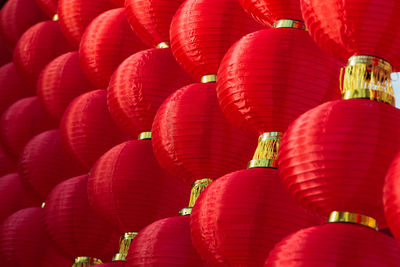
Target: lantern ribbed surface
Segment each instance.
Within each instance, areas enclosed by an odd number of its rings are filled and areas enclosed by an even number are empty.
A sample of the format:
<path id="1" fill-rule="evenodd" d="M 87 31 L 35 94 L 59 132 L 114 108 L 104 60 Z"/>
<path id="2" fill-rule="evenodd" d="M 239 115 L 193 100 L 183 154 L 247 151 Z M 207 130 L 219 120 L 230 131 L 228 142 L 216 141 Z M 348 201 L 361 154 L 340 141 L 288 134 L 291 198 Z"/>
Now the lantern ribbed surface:
<path id="1" fill-rule="evenodd" d="M 14 158 L 18 158 L 24 147 L 29 140 L 36 135 L 44 131 L 52 129 L 57 127 L 57 124 L 45 110 L 41 106 L 37 97 L 28 97 L 17 101 L 6 110 L 2 115 L 0 121 L 0 134 L 1 142 L 6 153 Z"/>
<path id="2" fill-rule="evenodd" d="M 198 81 L 205 75 L 211 75 L 217 73 L 220 62 L 227 51 L 233 44 L 243 36 L 254 31 L 261 29 L 263 27 L 256 22 L 243 10 L 238 1 L 226 0 L 188 0 L 182 4 L 173 18 L 170 31 L 171 46 L 174 56 L 184 69 Z"/>
<path id="3" fill-rule="evenodd" d="M 195 250 L 192 244 L 190 234 L 190 216 L 177 216 L 160 220 L 153 223 L 140 231 L 131 244 L 126 264 L 125 267 L 142 266 L 190 266 L 194 267 L 199 266 L 207 266 L 201 259 Z"/>
<path id="4" fill-rule="evenodd" d="M 398 121 L 399 113 L 398 109 L 383 103 L 362 99 L 352 99 L 327 102 L 303 114 L 290 125 L 280 144 L 278 162 L 280 176 L 285 186 L 296 199 L 300 203 L 309 209 L 327 217 L 332 211 L 345 211 L 362 214 L 372 217 L 378 221 L 378 226 L 384 229 L 385 223 L 382 200 L 382 191 L 385 175 L 400 146 Z"/>
<path id="5" fill-rule="evenodd" d="M 84 94 L 74 99 L 66 110 L 60 123 L 60 127 L 63 144 L 70 153 L 89 170 L 98 158 L 115 145 L 119 144 L 127 139 L 114 123 L 107 108 L 106 90 L 96 90 Z"/>
<path id="6" fill-rule="evenodd" d="M 151 131 L 151 127 L 157 110 L 166 98 L 182 86 L 192 83 L 193 79 L 188 76 L 180 67 L 175 60 L 169 48 L 164 49 L 151 49 L 142 51 L 135 54 L 126 59 L 117 69 L 112 76 L 107 93 L 108 106 L 112 117 L 119 127 L 133 138 L 137 138 L 139 133 L 147 131 Z"/>
<path id="7" fill-rule="evenodd" d="M 97 1 L 89 0 L 59 0 L 58 8 L 59 22 L 60 27 L 67 40 L 78 49 L 83 33 L 92 20 L 102 13 L 115 7 L 107 0 L 95 0 Z"/>
<path id="8" fill-rule="evenodd" d="M 125 0 L 108 0 L 116 6 L 119 7 L 124 7 L 124 4 Z"/>
<path id="9" fill-rule="evenodd" d="M 34 88 L 36 87 L 38 77 L 42 69 L 51 61 L 55 58 L 67 52 L 72 50 L 72 48 L 62 34 L 58 25 L 58 22 L 54 21 L 46 21 L 37 24 L 28 29 L 19 39 L 14 51 L 14 62 L 18 75 L 27 82 Z"/>
<path id="10" fill-rule="evenodd" d="M 119 237 L 110 226 L 102 221 L 90 207 L 87 195 L 87 185 L 88 175 L 83 175 L 66 180 L 55 187 L 48 197 L 44 208 L 46 228 L 51 238 L 62 251 L 65 254 L 73 259 L 80 256 L 93 257 L 100 259 L 105 262 L 111 260 L 112 255 L 118 251 Z"/>
<path id="11" fill-rule="evenodd" d="M 53 18 L 54 15 L 57 14 L 57 8 L 59 0 L 36 0 L 37 5 L 38 5 L 43 12 L 50 18 Z"/>
<path id="12" fill-rule="evenodd" d="M 97 17 L 92 22 L 87 28 L 82 38 L 79 51 L 81 65 L 88 78 L 98 89 L 107 87 L 111 76 L 120 63 L 131 55 L 146 48 L 146 47 L 131 29 L 126 17 L 124 8 L 116 8 L 103 13 Z"/>
<path id="13" fill-rule="evenodd" d="M 253 149 L 250 145 L 251 141 L 228 122 L 222 113 L 218 104 L 215 89 L 215 84 L 206 84 L 196 83 L 184 87 L 176 91 L 162 104 L 157 113 L 152 128 L 153 147 L 155 155 L 161 166 L 190 185 L 196 180 L 206 178 L 215 179 L 227 173 L 246 167 L 253 154 Z"/>
<path id="14" fill-rule="evenodd" d="M 276 29 L 266 29 L 249 34 L 232 46 L 223 59 L 218 73 L 217 90 L 218 99 L 222 110 L 231 123 L 250 135 L 257 137 L 266 132 L 284 132 L 292 121 L 306 111 L 324 102 L 340 98 L 339 81 L 340 66 L 317 47 L 306 31 L 287 28 L 278 28 Z"/>
<path id="15" fill-rule="evenodd" d="M 47 246 L 45 251 L 44 254 L 41 267 L 71 267 L 73 263 L 73 259 L 69 258 L 62 254 L 62 252 L 54 245 L 54 242 L 52 242 Z"/>
<path id="16" fill-rule="evenodd" d="M 19 159 L 19 172 L 21 179 L 25 184 L 33 189 L 40 197 L 43 202 L 55 185 L 71 177 L 85 173 L 84 167 L 77 162 L 69 153 L 67 153 L 62 145 L 60 132 L 58 129 L 44 132 L 33 137 L 26 145 Z"/>
<path id="17" fill-rule="evenodd" d="M 219 178 L 208 186 L 196 202 L 191 215 L 191 232 L 193 244 L 201 256 L 211 266 L 262 266 L 269 252 L 281 239 L 298 230 L 321 223 L 322 219 L 314 216 L 307 212 L 295 202 L 282 186 L 276 169 L 266 168 L 254 168 L 231 173 Z"/>
<path id="18" fill-rule="evenodd" d="M 78 52 L 70 52 L 60 56 L 52 61 L 44 68 L 39 77 L 37 87 L 37 94 L 42 105 L 54 118 L 60 120 L 65 110 L 69 104 L 76 97 L 84 93 L 94 89 L 93 85 L 87 79 L 80 66 Z"/>
<path id="19" fill-rule="evenodd" d="M 0 54 L 0 66 L 2 66 L 6 64 L 11 62 L 12 60 L 12 51 L 8 48 L 6 43 L 1 35 L 1 27 L 0 29 L 0 48 L 2 52 Z"/>
<path id="20" fill-rule="evenodd" d="M 400 247 L 396 240 L 386 235 L 364 226 L 356 225 L 348 223 L 332 223 L 313 227 L 301 230 L 285 238 L 279 243 L 275 247 L 270 253 L 266 261 L 264 266 L 305 266 L 309 267 L 326 266 L 363 266 L 370 267 L 397 266 L 400 259 Z"/>
<path id="21" fill-rule="evenodd" d="M 6 154 L 3 150 L 3 149 L 0 144 L 0 175 L 4 175 L 10 173 L 16 172 L 17 170 L 17 159 L 10 156 Z"/>

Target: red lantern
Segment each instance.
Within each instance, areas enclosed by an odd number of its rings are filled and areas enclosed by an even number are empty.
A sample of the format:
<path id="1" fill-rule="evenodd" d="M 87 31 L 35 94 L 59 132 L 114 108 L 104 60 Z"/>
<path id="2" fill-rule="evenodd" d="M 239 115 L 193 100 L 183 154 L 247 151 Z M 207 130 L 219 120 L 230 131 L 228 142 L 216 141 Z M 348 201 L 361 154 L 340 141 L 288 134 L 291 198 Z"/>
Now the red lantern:
<path id="1" fill-rule="evenodd" d="M 9 0 L 2 8 L 0 14 L 0 33 L 10 50 L 12 51 L 21 35 L 33 25 L 39 22 L 47 19 L 44 13 L 40 9 L 37 5 L 35 0 Z"/>
<path id="2" fill-rule="evenodd" d="M 137 235 L 133 241 L 129 251 L 127 261 L 125 267 L 136 266 L 207 266 L 201 259 L 193 247 L 190 236 L 190 216 L 181 216 L 179 217 L 172 217 L 160 220 L 153 223 L 145 228 Z"/>
<path id="3" fill-rule="evenodd" d="M 7 46 L 2 36 L 1 35 L 1 24 L 0 27 L 0 62 L 0 66 L 2 66 L 12 61 L 12 53 L 10 49 Z M 1 13 L 0 11 L 0 15 L 1 17 Z"/>
<path id="4" fill-rule="evenodd" d="M 37 87 L 37 94 L 42 105 L 53 117 L 59 120 L 62 116 L 69 103 L 76 97 L 86 92 L 94 89 L 94 88 L 84 74 L 80 66 L 78 52 L 69 52 L 69 53 L 62 55 L 51 62 L 44 68 L 39 77 Z"/>
<path id="5" fill-rule="evenodd" d="M 283 238 L 289 234 L 306 227 L 312 226 L 320 223 L 322 219 L 311 216 L 293 201 L 281 184 L 277 170 L 269 168 L 253 168 L 228 174 L 211 183 L 200 196 L 195 205 L 191 214 L 191 232 L 193 244 L 201 256 L 211 266 L 262 266 L 269 251 Z"/>
<path id="6" fill-rule="evenodd" d="M 124 7 L 124 4 L 125 0 L 110 0 L 110 2 L 114 4 L 116 6 L 120 7 Z"/>
<path id="7" fill-rule="evenodd" d="M 57 123 L 47 114 L 41 106 L 37 97 L 27 97 L 16 102 L 7 109 L 2 115 L 0 123 L 0 135 L 2 144 L 5 151 L 11 157 L 18 158 L 26 143 L 34 136 L 44 131 L 57 127 Z"/>
<path id="8" fill-rule="evenodd" d="M 99 15 L 104 12 L 115 7 L 107 0 L 95 0 L 97 1 L 89 0 L 59 0 L 58 9 L 59 23 L 61 30 L 65 36 L 70 42 L 74 47 L 78 48 L 83 34 L 85 30 L 92 20 Z"/>
<path id="9" fill-rule="evenodd" d="M 107 107 L 105 90 L 96 90 L 84 94 L 74 99 L 66 110 L 61 121 L 60 126 L 62 140 L 67 150 L 89 170 L 98 158 L 111 148 L 116 145 L 126 140 L 124 136 L 113 122 Z"/>
<path id="10" fill-rule="evenodd" d="M 41 267 L 55 267 L 53 266 L 62 267 L 71 267 L 73 260 L 70 259 L 63 255 L 58 249 L 58 248 L 53 245 L 53 242 L 51 242 L 51 245 L 48 245 L 44 254 Z"/>
<path id="11" fill-rule="evenodd" d="M 192 82 L 192 80 L 178 65 L 172 55 L 171 50 L 167 49 L 151 49 L 142 51 L 135 54 L 126 59 L 117 69 L 112 76 L 108 90 L 107 99 L 111 115 L 119 127 L 132 137 L 136 138 L 140 132 L 151 131 L 152 122 L 157 111 L 164 100 L 177 89 Z"/>
<path id="12" fill-rule="evenodd" d="M 184 0 L 125 0 L 125 6 L 128 19 L 132 27 L 137 34 L 148 46 L 152 46 L 154 47 L 158 45 L 163 46 L 169 46 L 169 34 L 170 26 L 173 16 L 184 1 Z"/>
<path id="13" fill-rule="evenodd" d="M 216 75 L 221 60 L 231 45 L 248 33 L 261 29 L 261 26 L 258 24 L 245 13 L 237 1 L 227 0 L 187 0 L 180 7 L 172 20 L 170 32 L 171 46 L 174 56 L 184 69 L 198 81 L 204 76 Z"/>
<path id="14" fill-rule="evenodd" d="M 66 180 L 55 187 L 48 197 L 44 208 L 46 228 L 51 238 L 65 254 L 72 258 L 83 257 L 92 257 L 106 261 L 111 259 L 112 254 L 116 252 L 118 248 L 118 242 L 119 236 L 93 212 L 89 205 L 87 194 L 87 175 L 83 175 Z"/>
<path id="15" fill-rule="evenodd" d="M 4 175 L 9 173 L 16 172 L 17 170 L 17 160 L 5 154 L 0 144 L 0 175 Z"/>
<path id="16" fill-rule="evenodd" d="M 15 67 L 20 77 L 29 82 L 32 87 L 35 88 L 39 74 L 46 65 L 56 57 L 73 49 L 64 38 L 56 21 L 44 21 L 33 26 L 22 35 L 17 44 L 14 51 L 14 61 Z"/>
<path id="17" fill-rule="evenodd" d="M 36 0 L 37 5 L 41 8 L 41 9 L 49 18 L 53 18 L 54 15 L 58 13 L 57 12 L 58 0 Z"/>
<path id="18" fill-rule="evenodd" d="M 374 267 L 393 266 L 397 266 L 400 259 L 400 247 L 396 240 L 386 235 L 367 227 L 347 223 L 333 223 L 314 227 L 301 230 L 283 239 L 270 253 L 266 261 L 264 266 L 305 266 L 309 267 L 326 266 L 369 266 Z"/>
<path id="19" fill-rule="evenodd" d="M 59 130 L 50 130 L 37 135 L 30 140 L 25 147 L 19 158 L 19 173 L 22 181 L 36 192 L 40 197 L 43 202 L 54 186 L 63 181 L 71 177 L 85 173 L 85 169 L 73 158 L 65 151 L 62 145 L 61 138 Z"/>
<path id="20" fill-rule="evenodd" d="M 126 263 L 125 261 L 112 261 L 114 262 L 105 263 L 97 265 L 96 267 L 125 267 Z"/>
<path id="21" fill-rule="evenodd" d="M 144 45 L 131 29 L 126 17 L 123 7 L 105 12 L 97 17 L 87 28 L 82 38 L 79 53 L 82 67 L 90 81 L 98 88 L 107 88 L 111 76 L 120 63 L 129 56 L 141 50 L 145 49 Z"/>

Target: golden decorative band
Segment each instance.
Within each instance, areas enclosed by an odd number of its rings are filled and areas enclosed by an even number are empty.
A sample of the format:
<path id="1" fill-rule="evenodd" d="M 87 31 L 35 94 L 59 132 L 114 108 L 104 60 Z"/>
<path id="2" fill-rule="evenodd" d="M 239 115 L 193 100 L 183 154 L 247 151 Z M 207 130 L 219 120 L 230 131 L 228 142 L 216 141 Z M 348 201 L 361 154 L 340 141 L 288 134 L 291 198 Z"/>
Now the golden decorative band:
<path id="1" fill-rule="evenodd" d="M 100 264 L 102 264 L 102 261 L 99 259 L 91 257 L 83 256 L 75 258 L 74 265 L 73 263 L 72 267 L 83 267 L 95 265 Z"/>
<path id="2" fill-rule="evenodd" d="M 212 74 L 210 75 L 204 75 L 201 79 L 201 83 L 209 83 L 216 82 L 217 80 L 217 75 Z"/>
<path id="3" fill-rule="evenodd" d="M 380 58 L 372 56 L 364 55 L 354 55 L 348 59 L 348 63 L 347 66 L 353 66 L 359 64 L 364 64 L 368 65 L 377 66 L 386 70 L 392 72 L 392 67 L 390 63 Z"/>
<path id="4" fill-rule="evenodd" d="M 139 134 L 138 139 L 139 140 L 145 140 L 152 139 L 152 132 L 143 132 Z"/>
<path id="5" fill-rule="evenodd" d="M 194 182 L 192 186 L 189 204 L 189 207 L 193 207 L 198 198 L 203 190 L 210 184 L 211 184 L 212 180 L 208 178 L 204 178 L 206 179 L 201 179 Z"/>
<path id="6" fill-rule="evenodd" d="M 41 208 L 44 208 L 46 204 L 47 203 L 43 202 L 42 201 Z"/>
<path id="7" fill-rule="evenodd" d="M 169 42 L 162 42 L 160 43 L 155 47 L 159 49 L 165 48 L 169 48 L 170 47 Z"/>
<path id="8" fill-rule="evenodd" d="M 381 91 L 370 89 L 352 89 L 350 90 L 344 91 L 342 94 L 342 99 L 346 100 L 351 99 L 368 99 L 382 102 L 387 103 L 393 106 L 395 105 L 395 97 L 383 91 Z"/>
<path id="9" fill-rule="evenodd" d="M 333 211 L 329 216 L 328 221 L 330 223 L 350 223 L 362 225 L 371 228 L 375 230 L 378 230 L 377 223 L 375 219 L 371 217 L 364 215 L 356 213 L 346 212 Z"/>
<path id="10" fill-rule="evenodd" d="M 185 208 L 184 208 L 179 211 L 179 215 L 182 216 L 186 216 L 191 214 L 192 208 L 193 207 L 187 207 Z"/>
<path id="11" fill-rule="evenodd" d="M 252 160 L 248 163 L 248 168 L 261 168 L 259 167 L 268 168 L 277 168 L 277 157 L 281 138 L 282 134 L 281 132 L 267 132 L 259 136 L 257 148 L 255 152 Z"/>
<path id="12" fill-rule="evenodd" d="M 59 18 L 58 14 L 56 14 L 52 17 L 52 21 L 58 21 L 59 19 Z"/>
<path id="13" fill-rule="evenodd" d="M 120 240 L 120 246 L 119 253 L 115 254 L 113 258 L 113 261 L 126 261 L 127 255 L 131 244 L 133 240 L 137 235 L 139 233 L 135 232 L 126 232 L 128 233 L 124 233 Z"/>
<path id="14" fill-rule="evenodd" d="M 280 19 L 282 20 L 278 20 L 273 24 L 273 28 L 292 28 L 297 29 L 306 30 L 306 26 L 304 22 L 302 21 L 287 19 Z"/>

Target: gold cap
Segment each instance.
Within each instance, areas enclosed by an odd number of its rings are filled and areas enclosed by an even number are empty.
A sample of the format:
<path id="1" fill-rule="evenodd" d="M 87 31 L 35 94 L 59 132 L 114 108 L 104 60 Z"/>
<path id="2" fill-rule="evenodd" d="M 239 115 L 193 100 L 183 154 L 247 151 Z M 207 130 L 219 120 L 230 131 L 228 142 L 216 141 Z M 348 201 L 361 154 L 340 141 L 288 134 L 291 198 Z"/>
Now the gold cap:
<path id="1" fill-rule="evenodd" d="M 303 21 L 288 19 L 280 19 L 282 20 L 278 20 L 273 24 L 273 28 L 292 28 L 297 29 L 306 30 L 306 27 L 304 22 Z"/>
<path id="2" fill-rule="evenodd" d="M 158 44 L 157 44 L 156 48 L 161 49 L 165 48 L 169 48 L 170 47 L 169 42 L 162 42 Z"/>
<path id="3" fill-rule="evenodd" d="M 139 140 L 145 140 L 152 139 L 152 132 L 143 132 L 139 134 L 138 139 Z"/>
<path id="4" fill-rule="evenodd" d="M 53 21 L 58 21 L 59 19 L 59 18 L 58 14 L 55 14 L 52 18 Z"/>
<path id="5" fill-rule="evenodd" d="M 91 266 L 93 265 L 102 264 L 102 261 L 99 259 L 92 257 L 83 256 L 75 258 L 74 263 L 72 266 L 73 267 L 82 267 Z"/>
<path id="6" fill-rule="evenodd" d="M 350 223 L 357 224 L 371 228 L 375 230 L 378 230 L 377 223 L 375 219 L 371 217 L 364 215 L 356 213 L 346 212 L 333 211 L 329 216 L 328 221 L 328 223 Z"/>
<path id="7" fill-rule="evenodd" d="M 248 168 L 277 168 L 277 159 L 278 153 L 282 132 L 267 132 L 259 136 L 257 149 L 254 154 L 253 158 L 248 164 Z"/>
<path id="8" fill-rule="evenodd" d="M 46 204 L 47 203 L 43 202 L 42 201 L 41 208 L 44 208 Z"/>
<path id="9" fill-rule="evenodd" d="M 209 75 L 204 75 L 201 79 L 201 83 L 215 83 L 217 80 L 217 75 L 211 74 Z"/>
<path id="10" fill-rule="evenodd" d="M 187 207 L 185 208 L 184 208 L 179 211 L 179 215 L 181 216 L 185 216 L 190 215 L 192 211 L 192 207 Z"/>
<path id="11" fill-rule="evenodd" d="M 139 233 L 135 232 L 126 232 L 120 239 L 120 246 L 119 253 L 115 254 L 112 260 L 115 261 L 126 261 L 126 260 L 130 246 L 133 240 L 137 235 Z"/>

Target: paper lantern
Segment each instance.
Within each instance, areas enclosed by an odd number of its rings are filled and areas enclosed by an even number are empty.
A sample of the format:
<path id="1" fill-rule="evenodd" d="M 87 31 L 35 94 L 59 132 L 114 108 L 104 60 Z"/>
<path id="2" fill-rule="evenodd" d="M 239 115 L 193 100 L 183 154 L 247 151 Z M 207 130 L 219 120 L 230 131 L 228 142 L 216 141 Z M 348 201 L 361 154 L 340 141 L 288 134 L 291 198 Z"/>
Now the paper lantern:
<path id="1" fill-rule="evenodd" d="M 37 4 L 35 0 L 9 0 L 2 8 L 0 14 L 0 33 L 7 45 L 10 50 L 12 51 L 21 35 L 33 25 L 39 22 L 47 19 L 44 13 L 40 9 Z"/>
<path id="2" fill-rule="evenodd" d="M 57 14 L 57 10 L 58 2 L 60 0 L 36 0 L 37 5 L 38 5 L 43 12 L 50 18 L 53 18 L 54 15 Z"/>
<path id="3" fill-rule="evenodd" d="M 71 267 L 73 263 L 73 260 L 72 260 L 61 253 L 57 247 L 52 243 L 54 242 L 50 242 L 50 244 L 46 246 L 46 249 L 43 256 L 42 263 L 41 267 L 55 267 L 53 266 L 62 267 Z"/>
<path id="4" fill-rule="evenodd" d="M 96 90 L 84 94 L 74 99 L 66 110 L 61 121 L 60 126 L 62 140 L 65 147 L 71 154 L 89 170 L 98 158 L 111 148 L 116 145 L 126 140 L 124 136 L 113 122 L 107 107 L 106 90 Z"/>
<path id="5" fill-rule="evenodd" d="M 129 56 L 137 52 L 146 48 L 144 45 L 132 30 L 127 20 L 125 13 L 124 8 L 118 8 L 103 13 L 96 18 L 92 22 L 87 28 L 82 38 L 79 52 L 81 65 L 89 80 L 98 88 L 107 88 L 111 76 L 120 63 Z"/>
<path id="6" fill-rule="evenodd" d="M 86 77 L 80 66 L 78 52 L 70 52 L 56 58 L 43 69 L 39 77 L 37 87 L 37 94 L 42 105 L 54 118 L 60 120 L 68 104 L 76 97 L 86 92 L 95 89 Z"/>
<path id="7" fill-rule="evenodd" d="M 132 27 L 139 37 L 149 46 L 154 47 L 158 45 L 163 46 L 169 46 L 169 32 L 172 19 L 179 7 L 185 0 L 127 0 L 125 3 L 126 13 L 129 21 Z"/>
<path id="8" fill-rule="evenodd" d="M 0 62 L 0 66 L 2 66 L 12 61 L 12 54 L 11 50 L 7 47 L 7 45 L 4 40 L 2 36 L 1 35 L 1 24 L 0 27 Z M 1 15 L 1 11 L 0 13 Z"/>
<path id="9" fill-rule="evenodd" d="M 125 0 L 108 0 L 116 6 L 119 7 L 124 7 L 124 4 Z"/>
<path id="10" fill-rule="evenodd" d="M 9 173 L 16 172 L 17 170 L 17 161 L 16 159 L 5 154 L 0 144 L 0 175 L 4 175 Z"/>
<path id="11" fill-rule="evenodd" d="M 152 122 L 157 111 L 164 100 L 171 94 L 179 88 L 193 82 L 193 81 L 179 66 L 173 57 L 170 48 L 164 49 L 151 49 L 142 51 L 135 54 L 126 59 L 117 69 L 112 76 L 107 93 L 108 106 L 112 117 L 118 126 L 133 138 L 137 137 L 139 133 L 151 131 Z"/>
<path id="12" fill-rule="evenodd" d="M 62 251 L 65 254 L 72 258 L 83 257 L 92 257 L 106 261 L 111 259 L 112 254 L 118 250 L 118 241 L 119 237 L 108 224 L 105 224 L 94 212 L 90 207 L 87 195 L 87 175 L 83 175 L 66 180 L 55 187 L 48 197 L 44 208 L 46 228 L 51 238 Z M 93 261 L 99 262 L 97 259 Z"/>
<path id="13" fill-rule="evenodd" d="M 202 257 L 211 266 L 262 266 L 270 250 L 283 238 L 289 234 L 306 227 L 312 226 L 323 222 L 320 218 L 312 216 L 300 207 L 285 190 L 281 184 L 277 170 L 270 168 L 254 168 L 239 171 L 228 174 L 211 183 L 200 196 L 195 205 L 191 214 L 191 234 L 193 243 L 196 249 Z"/>
<path id="14" fill-rule="evenodd" d="M 28 29 L 19 39 L 14 51 L 14 62 L 16 70 L 20 77 L 30 84 L 35 89 L 38 77 L 42 69 L 51 61 L 60 55 L 72 50 L 72 48 L 64 38 L 56 21 L 46 21 L 37 24 Z"/>
<path id="15" fill-rule="evenodd" d="M 200 81 L 202 77 L 208 75 L 203 79 L 208 79 L 210 75 L 216 75 L 220 62 L 227 51 L 233 44 L 243 36 L 251 32 L 261 29 L 262 26 L 257 23 L 243 11 L 238 1 L 226 0 L 188 0 L 182 4 L 173 18 L 170 31 L 171 46 L 174 56 L 184 69 L 198 81 Z"/>
<path id="16" fill-rule="evenodd" d="M 96 267 L 125 267 L 126 264 L 125 261 L 112 261 L 114 262 L 105 263 L 97 265 Z"/>
<path id="17" fill-rule="evenodd" d="M 33 189 L 43 202 L 55 185 L 71 177 L 85 173 L 84 167 L 65 151 L 62 145 L 61 138 L 59 130 L 50 130 L 37 135 L 28 142 L 20 156 L 19 161 L 19 172 L 21 179 L 25 184 Z"/>
<path id="18" fill-rule="evenodd" d="M 178 217 L 172 217 L 160 220 L 155 222 L 143 229 L 133 241 L 127 258 L 126 267 L 137 266 L 207 266 L 201 259 L 193 247 L 190 236 L 190 216 L 180 216 Z"/>
<path id="19" fill-rule="evenodd" d="M 60 27 L 67 40 L 78 49 L 80 42 L 81 38 L 85 30 L 92 20 L 99 15 L 104 12 L 115 7 L 107 0 L 97 0 L 95 1 L 91 0 L 59 0 L 58 8 L 59 22 Z"/>
<path id="20" fill-rule="evenodd" d="M 57 123 L 53 120 L 49 114 L 45 112 L 41 106 L 37 97 L 28 97 L 17 101 L 4 112 L 0 120 L 0 134 L 1 142 L 6 153 L 11 157 L 15 159 L 20 155 L 25 145 L 31 138 L 40 133 L 47 130 L 52 129 L 57 127 Z"/>

